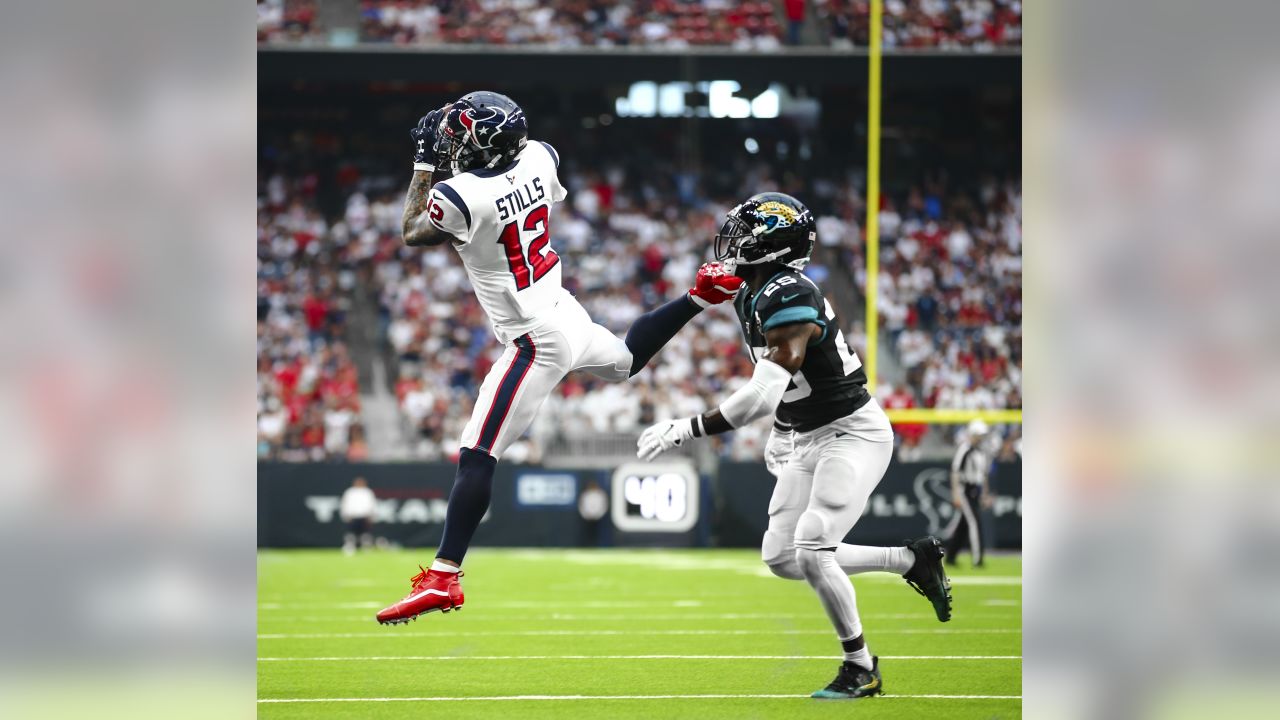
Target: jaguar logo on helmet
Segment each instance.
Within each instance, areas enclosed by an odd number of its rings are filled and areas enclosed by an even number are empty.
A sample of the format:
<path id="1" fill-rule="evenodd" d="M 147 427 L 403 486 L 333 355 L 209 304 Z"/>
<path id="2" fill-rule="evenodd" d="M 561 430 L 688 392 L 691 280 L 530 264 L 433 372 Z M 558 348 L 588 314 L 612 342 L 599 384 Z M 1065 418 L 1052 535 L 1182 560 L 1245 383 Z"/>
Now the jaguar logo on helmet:
<path id="1" fill-rule="evenodd" d="M 782 203 L 775 201 L 769 201 L 760 204 L 754 211 L 763 224 L 755 227 L 753 235 L 768 234 L 778 230 L 790 227 L 800 218 L 794 209 Z"/>

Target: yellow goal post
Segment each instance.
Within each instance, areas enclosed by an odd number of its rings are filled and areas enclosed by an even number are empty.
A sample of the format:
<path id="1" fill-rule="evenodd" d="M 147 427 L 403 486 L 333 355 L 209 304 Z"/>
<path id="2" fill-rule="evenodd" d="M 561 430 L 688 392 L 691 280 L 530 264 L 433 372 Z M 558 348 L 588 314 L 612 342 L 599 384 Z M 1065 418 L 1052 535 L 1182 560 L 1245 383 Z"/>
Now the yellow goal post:
<path id="1" fill-rule="evenodd" d="M 866 347 L 864 360 L 868 391 L 875 393 L 877 380 L 879 240 L 880 168 L 882 77 L 882 54 L 883 0 L 871 0 L 868 93 L 868 119 L 866 226 L 866 286 L 865 321 Z M 1022 424 L 1022 413 L 1021 409 L 991 410 L 974 410 L 924 408 L 886 409 L 891 422 L 902 423 L 958 424 L 978 419 L 991 424 Z"/>

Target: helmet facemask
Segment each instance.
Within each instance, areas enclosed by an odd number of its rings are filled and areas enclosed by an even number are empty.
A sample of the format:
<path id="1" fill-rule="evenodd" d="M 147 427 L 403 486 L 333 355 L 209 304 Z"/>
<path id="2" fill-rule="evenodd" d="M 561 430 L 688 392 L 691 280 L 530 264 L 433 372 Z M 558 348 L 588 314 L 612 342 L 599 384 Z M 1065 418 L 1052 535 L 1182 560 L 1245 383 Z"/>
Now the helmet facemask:
<path id="1" fill-rule="evenodd" d="M 442 120 L 437 137 L 435 151 L 439 164 L 448 166 L 454 174 L 480 169 L 490 169 L 513 160 L 525 146 L 525 139 L 521 136 L 513 148 L 508 146 L 512 143 L 497 139 L 503 130 L 489 136 L 487 143 L 478 140 L 469 118 L 459 118 L 464 113 L 477 112 L 475 108 L 456 103 L 454 107 Z M 503 123 L 508 118 L 521 116 L 518 108 L 513 114 L 499 108 L 495 112 L 502 113 Z M 482 108 L 479 113 L 490 108 Z"/>
<path id="2" fill-rule="evenodd" d="M 474 148 L 472 144 L 471 130 L 465 129 L 455 134 L 446 120 L 442 121 L 437 137 L 435 152 L 440 163 L 448 166 L 453 174 L 461 174 L 482 164 L 483 158 L 475 158 L 484 151 Z"/>
<path id="3" fill-rule="evenodd" d="M 766 225 L 760 224 L 753 226 L 741 217 L 741 206 L 730 212 L 715 239 L 714 248 L 716 260 L 720 261 L 728 272 L 734 273 L 739 265 L 759 265 L 781 260 L 792 251 L 792 247 L 784 247 L 770 252 L 760 239 L 768 230 Z M 782 263 L 798 270 L 803 268 L 807 261 L 807 257 Z"/>
<path id="4" fill-rule="evenodd" d="M 744 243 L 755 244 L 755 238 L 752 234 L 749 225 L 734 213 L 730 213 L 714 240 L 714 249 L 715 259 L 721 262 L 726 271 L 733 273 L 741 260 L 741 250 Z"/>

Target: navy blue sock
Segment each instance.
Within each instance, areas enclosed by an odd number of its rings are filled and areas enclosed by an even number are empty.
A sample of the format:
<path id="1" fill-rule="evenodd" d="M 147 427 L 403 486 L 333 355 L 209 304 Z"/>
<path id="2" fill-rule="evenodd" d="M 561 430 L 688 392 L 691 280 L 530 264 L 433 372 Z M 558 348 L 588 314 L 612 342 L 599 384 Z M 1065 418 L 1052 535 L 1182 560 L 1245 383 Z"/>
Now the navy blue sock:
<path id="1" fill-rule="evenodd" d="M 442 540 L 436 556 L 461 565 L 472 538 L 482 518 L 489 509 L 496 459 L 486 453 L 465 447 L 460 454 L 455 481 L 448 502 Z"/>
<path id="2" fill-rule="evenodd" d="M 635 376 L 663 346 L 701 310 L 686 294 L 655 309 L 637 318 L 629 330 L 625 339 L 625 343 L 632 353 L 633 359 L 630 375 Z"/>

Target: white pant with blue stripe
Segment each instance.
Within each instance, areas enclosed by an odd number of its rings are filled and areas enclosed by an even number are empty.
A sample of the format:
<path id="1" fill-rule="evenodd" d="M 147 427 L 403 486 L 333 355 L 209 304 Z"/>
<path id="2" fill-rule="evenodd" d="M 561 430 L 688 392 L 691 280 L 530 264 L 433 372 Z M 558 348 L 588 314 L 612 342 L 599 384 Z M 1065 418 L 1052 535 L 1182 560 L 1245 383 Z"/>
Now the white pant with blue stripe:
<path id="1" fill-rule="evenodd" d="M 462 434 L 460 446 L 485 452 L 497 458 L 528 429 L 539 409 L 558 383 L 571 371 L 582 370 L 612 382 L 621 382 L 629 377 L 633 357 L 625 343 L 606 328 L 594 323 L 574 297 L 566 292 L 547 321 L 509 344 L 483 381 L 473 413 Z"/>

